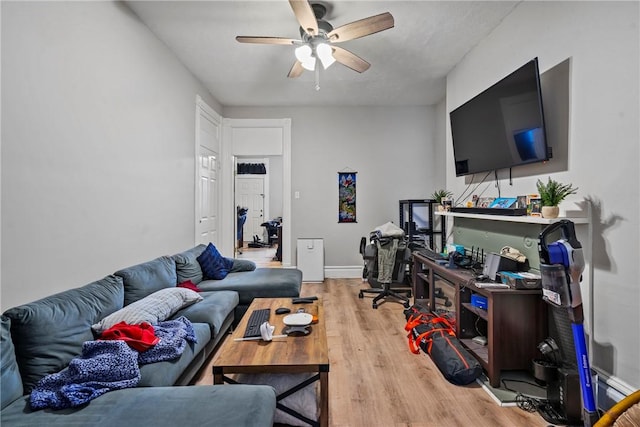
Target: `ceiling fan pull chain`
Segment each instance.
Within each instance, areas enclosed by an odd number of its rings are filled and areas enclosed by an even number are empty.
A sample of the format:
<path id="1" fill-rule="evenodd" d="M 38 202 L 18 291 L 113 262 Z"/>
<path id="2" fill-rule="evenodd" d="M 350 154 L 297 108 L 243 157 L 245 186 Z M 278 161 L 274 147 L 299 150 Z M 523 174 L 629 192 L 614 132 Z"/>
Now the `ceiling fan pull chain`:
<path id="1" fill-rule="evenodd" d="M 320 69 L 319 64 L 316 63 L 315 72 L 315 90 L 318 91 L 320 90 Z M 318 60 L 316 57 L 316 62 L 318 62 Z"/>

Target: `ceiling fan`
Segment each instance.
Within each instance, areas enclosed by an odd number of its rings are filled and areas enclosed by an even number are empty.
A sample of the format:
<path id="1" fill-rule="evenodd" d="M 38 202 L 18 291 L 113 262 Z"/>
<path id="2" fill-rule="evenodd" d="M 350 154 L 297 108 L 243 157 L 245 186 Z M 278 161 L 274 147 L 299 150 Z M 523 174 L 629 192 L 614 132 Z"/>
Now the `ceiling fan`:
<path id="1" fill-rule="evenodd" d="M 359 73 L 366 71 L 371 66 L 368 62 L 349 51 L 334 44 L 359 38 L 389 29 L 394 27 L 394 17 L 388 12 L 373 16 L 349 23 L 334 29 L 332 25 L 323 19 L 327 10 L 325 5 L 318 3 L 311 4 L 306 0 L 288 0 L 300 27 L 301 40 L 278 37 L 267 37 L 237 36 L 236 41 L 243 43 L 271 44 L 280 45 L 297 45 L 295 52 L 296 60 L 288 74 L 290 78 L 298 77 L 306 70 L 312 71 L 316 70 L 316 81 L 320 62 L 325 70 L 336 61 Z M 316 89 L 320 89 L 317 82 Z"/>

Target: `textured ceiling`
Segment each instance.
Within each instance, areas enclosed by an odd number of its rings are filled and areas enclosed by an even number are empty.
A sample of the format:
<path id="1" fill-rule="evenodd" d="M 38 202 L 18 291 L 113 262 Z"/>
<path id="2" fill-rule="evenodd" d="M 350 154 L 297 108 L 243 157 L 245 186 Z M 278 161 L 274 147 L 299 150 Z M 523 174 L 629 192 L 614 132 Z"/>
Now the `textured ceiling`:
<path id="1" fill-rule="evenodd" d="M 372 64 L 368 71 L 360 74 L 337 63 L 320 73 L 320 91 L 315 90 L 315 73 L 306 71 L 297 79 L 286 78 L 294 59 L 294 46 L 242 44 L 235 41 L 235 36 L 274 36 L 300 39 L 299 26 L 287 0 L 264 1 L 128 1 L 128 5 L 151 30 L 178 56 L 181 61 L 208 89 L 223 106 L 279 106 L 432 105 L 442 100 L 445 94 L 445 76 L 474 46 L 481 42 L 519 2 L 512 1 L 317 1 L 328 7 L 326 18 L 335 28 L 353 21 L 389 11 L 395 18 L 395 28 L 339 44 Z"/>

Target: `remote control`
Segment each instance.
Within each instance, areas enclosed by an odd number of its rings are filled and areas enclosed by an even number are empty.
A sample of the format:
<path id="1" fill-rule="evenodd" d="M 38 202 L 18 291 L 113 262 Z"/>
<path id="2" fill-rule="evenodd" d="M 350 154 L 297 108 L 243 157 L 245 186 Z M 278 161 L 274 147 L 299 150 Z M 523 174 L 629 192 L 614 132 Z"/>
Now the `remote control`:
<path id="1" fill-rule="evenodd" d="M 316 297 L 318 296 L 313 296 L 309 297 L 305 297 L 293 298 L 292 301 L 293 304 L 307 303 L 311 303 L 319 298 Z"/>

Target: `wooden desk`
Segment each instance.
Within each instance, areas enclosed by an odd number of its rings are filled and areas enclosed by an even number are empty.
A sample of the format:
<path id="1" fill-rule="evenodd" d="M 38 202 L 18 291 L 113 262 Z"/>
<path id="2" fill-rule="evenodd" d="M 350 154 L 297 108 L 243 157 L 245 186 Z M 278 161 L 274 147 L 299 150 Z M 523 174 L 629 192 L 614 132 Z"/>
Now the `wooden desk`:
<path id="1" fill-rule="evenodd" d="M 413 285 L 414 295 L 428 296 L 427 304 L 431 311 L 445 310 L 455 313 L 455 321 L 456 335 L 460 341 L 481 364 L 486 372 L 493 388 L 500 385 L 500 371 L 505 370 L 530 370 L 531 361 L 538 356 L 537 344 L 544 340 L 548 335 L 547 320 L 547 305 L 543 302 L 541 290 L 528 290 L 485 288 L 476 288 L 472 272 L 464 269 L 450 269 L 436 263 L 418 253 L 413 253 Z M 473 293 L 487 298 L 488 306 L 486 311 L 470 304 Z M 437 294 L 446 296 L 453 300 L 450 306 L 446 307 L 438 302 Z M 472 341 L 473 337 L 481 334 L 487 336 L 487 345 L 483 346 Z M 444 287 L 448 289 L 435 290 Z"/>
<path id="2" fill-rule="evenodd" d="M 328 426 L 328 382 L 329 364 L 323 306 L 321 299 L 311 304 L 292 304 L 292 298 L 255 298 L 232 335 L 226 339 L 215 358 L 213 364 L 214 384 L 235 383 L 225 374 L 234 373 L 302 373 L 311 372 L 316 373 L 311 382 L 320 381 L 320 419 L 312 425 Z M 285 326 L 282 321 L 285 315 L 276 315 L 275 310 L 279 307 L 290 307 L 292 313 L 303 307 L 309 314 L 317 314 L 319 322 L 310 326 L 312 332 L 306 336 L 276 338 L 270 342 L 260 341 L 234 341 L 235 338 L 241 338 L 244 334 L 249 316 L 254 309 L 271 308 L 269 323 L 276 327 L 274 334 L 281 334 Z M 278 408 L 284 407 L 280 402 L 289 392 L 285 392 L 278 396 Z"/>

